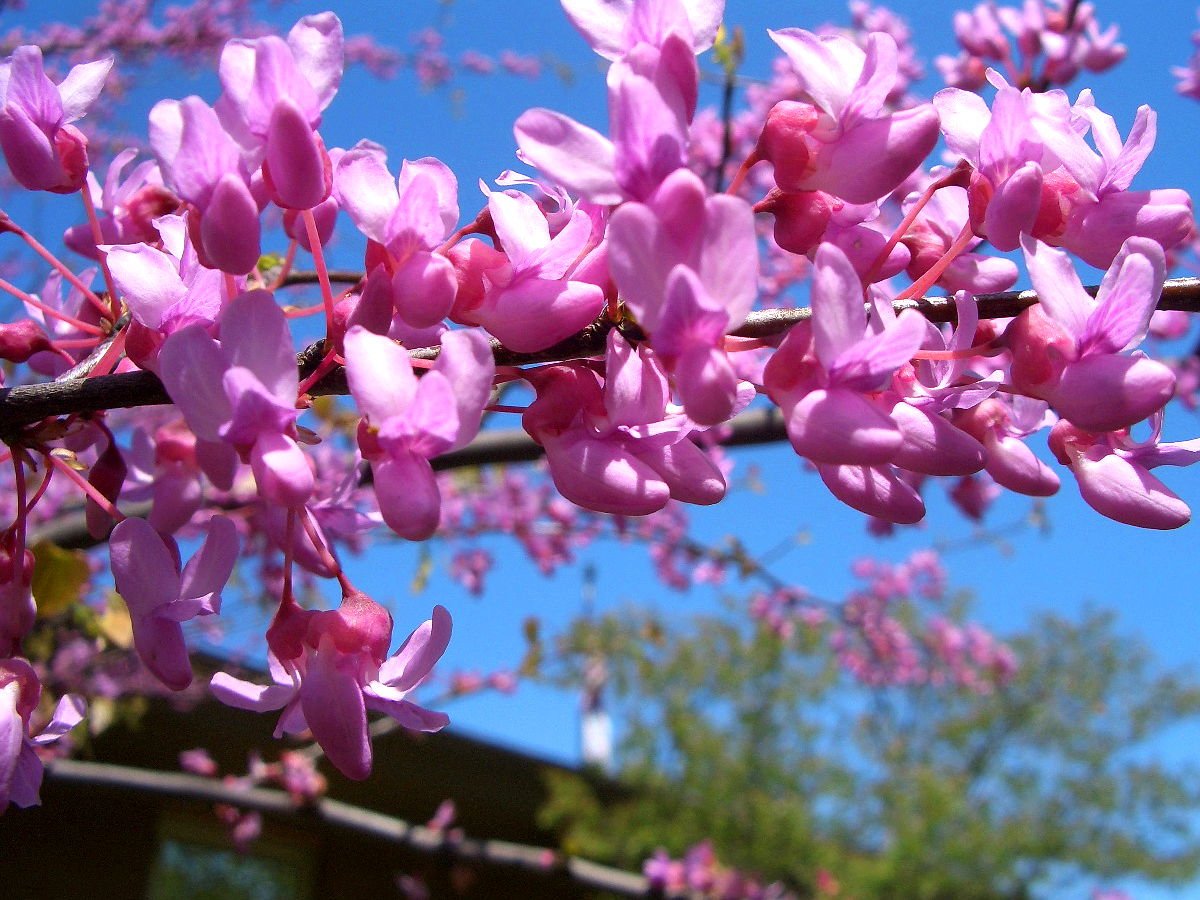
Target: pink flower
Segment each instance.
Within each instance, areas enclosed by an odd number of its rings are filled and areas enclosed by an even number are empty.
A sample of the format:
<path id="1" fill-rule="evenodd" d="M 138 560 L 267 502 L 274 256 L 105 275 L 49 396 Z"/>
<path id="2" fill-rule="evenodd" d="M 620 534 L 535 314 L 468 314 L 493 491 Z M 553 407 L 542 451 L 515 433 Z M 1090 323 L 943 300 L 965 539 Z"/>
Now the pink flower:
<path id="1" fill-rule="evenodd" d="M 434 368 L 418 379 L 413 372 L 408 353 L 392 341 L 356 326 L 345 337 L 347 377 L 351 392 L 365 416 L 359 427 L 359 444 L 364 458 L 372 464 L 374 487 L 384 521 L 400 536 L 413 540 L 427 540 L 436 529 L 440 518 L 440 495 L 429 459 L 467 444 L 477 434 L 483 410 L 489 396 L 495 371 L 490 345 L 482 334 L 475 330 L 449 331 L 442 338 L 442 352 Z"/>
<path id="2" fill-rule="evenodd" d="M 434 252 L 455 228 L 459 215 L 456 178 L 444 164 L 432 158 L 403 162 L 398 179 L 393 179 L 386 169 L 386 158 L 373 146 L 359 146 L 347 152 L 338 163 L 336 178 L 336 198 L 360 230 L 373 242 L 368 251 L 368 267 L 372 272 L 381 267 L 388 275 L 395 312 L 412 328 L 426 328 L 438 324 L 448 315 L 455 300 L 457 285 L 453 265 L 445 256 Z"/>
<path id="3" fill-rule="evenodd" d="M 562 5 L 567 15 L 596 52 L 606 59 L 615 60 L 625 55 L 639 43 L 659 44 L 672 32 L 685 38 L 695 54 L 700 54 L 713 45 L 724 11 L 725 0 L 660 0 L 654 4 L 634 0 L 563 0 Z"/>
<path id="4" fill-rule="evenodd" d="M 98 97 L 113 63 L 112 58 L 75 66 L 58 86 L 45 74 L 40 47 L 19 46 L 0 66 L 0 145 L 14 178 L 27 189 L 69 194 L 79 190 L 84 183 L 88 169 L 87 140 L 71 123 L 83 117 Z"/>
<path id="5" fill-rule="evenodd" d="M 1152 434 L 1144 441 L 1135 441 L 1125 429 L 1099 434 L 1087 432 L 1064 420 L 1056 424 L 1050 436 L 1050 447 L 1060 462 L 1070 467 L 1076 478 L 1081 496 L 1096 511 L 1119 522 L 1145 528 L 1160 529 L 1178 528 L 1190 521 L 1190 510 L 1187 504 L 1149 472 L 1157 466 L 1188 466 L 1200 460 L 1200 439 L 1176 443 L 1160 443 L 1163 416 L 1160 411 L 1152 417 Z"/>
<path id="6" fill-rule="evenodd" d="M 246 165 L 236 142 L 223 129 L 215 111 L 198 97 L 192 96 L 180 101 L 163 99 L 150 112 L 150 140 L 165 181 L 174 192 L 192 206 L 187 221 L 202 264 L 235 275 L 244 275 L 256 266 L 261 252 L 260 208 L 251 188 L 251 171 Z"/>
<path id="7" fill-rule="evenodd" d="M 384 609 L 359 592 L 348 594 L 338 610 L 324 612 L 304 611 L 293 605 L 282 610 L 272 628 L 270 666 L 275 685 L 262 687 L 220 672 L 212 678 L 211 689 L 218 699 L 234 707 L 259 712 L 283 709 L 274 736 L 310 730 L 332 764 L 349 778 L 360 780 L 369 776 L 372 760 L 366 714 L 368 710 L 384 713 L 412 731 L 438 731 L 450 721 L 445 714 L 424 709 L 406 698 L 408 694 L 422 684 L 443 654 L 451 636 L 452 620 L 445 608 L 437 605 L 432 616 L 411 634 L 392 657 L 384 659 L 391 636 L 391 618 Z"/>
<path id="8" fill-rule="evenodd" d="M 214 340 L 201 325 L 192 324 L 171 335 L 160 349 L 159 362 L 163 382 L 193 432 L 203 441 L 229 443 L 252 467 L 261 496 L 284 506 L 296 506 L 308 500 L 313 487 L 313 472 L 295 440 L 296 432 L 298 377 L 287 320 L 269 292 L 258 290 L 236 297 L 220 316 L 221 341 Z"/>
<path id="9" fill-rule="evenodd" d="M 181 624 L 197 616 L 213 615 L 221 611 L 221 590 L 229 579 L 238 555 L 237 527 L 225 516 L 214 516 L 209 522 L 204 542 L 180 573 L 179 549 L 171 538 L 164 538 L 144 519 L 125 519 L 114 528 L 109 543 L 109 555 L 117 591 L 129 609 L 129 619 L 133 626 L 133 644 L 146 667 L 169 688 L 179 692 L 192 683 L 192 668 Z"/>
<path id="10" fill-rule="evenodd" d="M 785 192 L 824 191 L 854 203 L 870 203 L 890 193 L 915 171 L 937 142 L 938 114 L 929 103 L 891 114 L 885 105 L 898 77 L 898 48 L 892 36 L 878 31 L 868 35 L 865 51 L 846 37 L 816 34 L 800 29 L 786 29 L 769 33 L 791 61 L 807 102 L 781 101 L 770 112 L 755 150 L 758 157 L 773 162 L 775 182 Z"/>
<path id="11" fill-rule="evenodd" d="M 1121 355 L 1139 345 L 1145 336 L 1165 279 L 1165 256 L 1157 243 L 1140 237 L 1127 239 L 1105 276 L 1095 300 L 1085 292 L 1067 254 L 1024 236 L 1022 242 L 1029 273 L 1041 302 L 1014 319 L 1005 335 L 1013 354 L 1011 381 L 1020 392 L 1049 401 L 1063 417 L 1081 428 L 1097 432 L 1117 430 L 1137 423 L 1162 407 L 1172 396 L 1176 377 L 1168 367 L 1141 354 Z"/>
<path id="12" fill-rule="evenodd" d="M 41 697 L 41 685 L 31 665 L 21 658 L 0 659 L 0 813 L 4 812 L 10 803 L 23 807 L 38 805 L 44 766 L 36 751 L 37 747 L 44 746 L 61 738 L 84 718 L 86 709 L 83 699 L 73 695 L 65 695 L 59 700 L 51 720 L 39 735 L 31 736 L 30 721 Z"/>
<path id="13" fill-rule="evenodd" d="M 332 12 L 303 17 L 290 31 L 286 42 L 274 34 L 254 40 L 231 40 L 222 51 L 219 70 L 223 93 L 215 108 L 223 126 L 245 151 L 249 168 L 262 167 L 264 181 L 273 200 L 283 207 L 302 210 L 315 207 L 329 196 L 332 184 L 330 160 L 317 130 L 322 112 L 334 98 L 342 77 L 344 40 L 341 22 Z"/>
<path id="14" fill-rule="evenodd" d="M 529 195 L 513 190 L 488 194 L 488 209 L 504 255 L 499 258 L 485 258 L 484 291 L 481 298 L 468 308 L 462 307 L 455 314 L 455 320 L 484 326 L 511 350 L 531 353 L 552 346 L 591 323 L 604 305 L 604 292 L 592 279 L 582 277 L 597 245 L 596 224 L 586 209 L 574 208 L 561 228 L 552 234 L 547 217 Z"/>
<path id="15" fill-rule="evenodd" d="M 545 450 L 555 486 L 564 497 L 585 508 L 620 515 L 646 515 L 663 508 L 670 498 L 708 506 L 724 497 L 726 483 L 719 469 L 688 435 L 703 429 L 678 412 L 668 410 L 669 391 L 666 378 L 652 351 L 642 345 L 634 351 L 615 330 L 609 334 L 604 381 L 592 368 L 581 364 L 552 366 L 527 375 L 538 394 L 521 419 L 524 428 Z"/>
<path id="16" fill-rule="evenodd" d="M 126 167 L 136 158 L 138 150 L 126 149 L 117 154 L 110 165 L 102 190 L 94 172 L 89 171 L 87 177 L 94 201 L 98 208 L 102 244 L 122 244 L 153 243 L 159 239 L 153 220 L 176 211 L 181 201 L 164 186 L 157 164 L 151 160 L 143 161 L 126 174 Z M 71 250 L 98 261 L 98 251 L 88 222 L 69 227 L 64 234 L 64 242 Z"/>

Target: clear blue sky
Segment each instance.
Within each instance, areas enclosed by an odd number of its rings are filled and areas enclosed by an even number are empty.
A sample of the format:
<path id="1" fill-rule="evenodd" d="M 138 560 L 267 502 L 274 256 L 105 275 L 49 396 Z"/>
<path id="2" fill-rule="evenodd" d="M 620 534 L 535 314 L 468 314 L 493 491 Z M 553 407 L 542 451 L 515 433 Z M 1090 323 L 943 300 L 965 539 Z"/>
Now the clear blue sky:
<path id="1" fill-rule="evenodd" d="M 460 0 L 445 6 L 430 0 L 285 4 L 275 16 L 282 21 L 330 7 L 342 16 L 348 33 L 370 31 L 383 43 L 407 48 L 410 34 L 442 17 L 449 51 L 510 49 L 529 54 L 550 53 L 572 66 L 576 81 L 568 86 L 548 74 L 534 81 L 504 76 L 466 76 L 456 84 L 464 93 L 419 92 L 410 73 L 383 86 L 361 72 L 350 72 L 321 129 L 329 145 L 345 145 L 366 136 L 387 146 L 394 166 L 404 157 L 439 156 L 458 174 L 463 214 L 474 212 L 475 182 L 516 164 L 510 123 L 530 105 L 560 109 L 603 129 L 606 121 L 600 66 L 551 0 Z M 1200 621 L 1195 583 L 1200 537 L 1196 523 L 1166 535 L 1113 524 L 1085 507 L 1065 470 L 1063 491 L 1048 503 L 1050 534 L 1026 533 L 1011 540 L 1011 554 L 984 545 L 947 555 L 952 581 L 977 591 L 977 617 L 999 632 L 1022 627 L 1037 611 L 1075 612 L 1087 603 L 1119 609 L 1122 629 L 1147 641 L 1166 664 L 1195 665 Z M 864 553 L 899 560 L 917 548 L 970 535 L 971 527 L 944 502 L 940 486 L 930 488 L 925 525 L 881 542 L 866 537 L 862 517 L 832 500 L 815 475 L 803 472 L 789 447 L 735 452 L 739 466 L 760 465 L 768 493 L 740 493 L 715 509 L 691 514 L 699 537 L 716 540 L 732 529 L 752 551 L 765 552 L 789 532 L 808 529 L 812 540 L 778 565 L 776 571 L 825 596 L 838 596 L 849 586 L 848 565 Z M 401 595 L 417 565 L 414 547 L 387 544 L 348 564 L 352 579 L 381 599 L 392 597 L 400 634 L 426 616 L 434 601 L 446 604 L 455 616 L 455 636 L 443 665 L 487 671 L 516 664 L 524 650 L 519 625 L 526 616 L 539 616 L 551 633 L 578 613 L 581 579 L 578 568 L 545 580 L 516 553 L 493 541 L 500 556 L 485 597 L 476 601 L 441 577 L 419 598 Z M 1200 131 L 1200 103 L 1174 95 L 1170 66 L 1185 64 L 1192 49 L 1188 36 L 1197 26 L 1194 5 L 1180 1 L 1152 4 L 1098 0 L 1100 19 L 1119 23 L 1130 58 L 1111 75 L 1082 78 L 1071 90 L 1088 85 L 1125 132 L 1139 103 L 1149 103 L 1159 111 L 1159 142 L 1135 187 L 1182 187 L 1200 197 L 1195 137 Z M 513 698 L 483 697 L 456 703 L 450 711 L 456 727 L 558 758 L 577 759 L 577 699 L 524 684 Z M 643 550 L 606 544 L 598 549 L 598 609 L 631 602 L 652 603 L 682 615 L 715 608 L 715 596 L 705 588 L 683 595 L 668 592 L 656 582 Z M 849 21 L 844 4 L 820 0 L 801 3 L 729 0 L 726 21 L 745 26 L 749 40 L 748 74 L 765 73 L 772 50 L 764 29 Z M 909 19 L 929 74 L 918 90 L 930 94 L 941 86 L 931 65 L 935 54 L 954 51 L 950 15 L 964 3 L 925 0 L 892 4 Z M 1200 506 L 1200 470 L 1165 470 L 1164 480 L 1195 507 Z M 1192 730 L 1154 748 L 1164 757 L 1195 760 L 1198 734 Z M 1008 524 L 1029 508 L 1028 500 L 1008 496 L 991 509 L 989 524 Z M 214 78 L 156 86 L 178 98 L 194 91 L 214 100 Z M 1179 438 L 1200 435 L 1198 417 L 1174 408 L 1168 429 Z M 74 0 L 51 6 L 59 17 L 94 9 L 94 2 Z M 353 266 L 362 243 L 347 229 L 345 264 Z M 0 21 L 36 20 L 47 7 L 37 8 Z M 438 562 L 449 559 L 445 548 L 433 547 Z M 1200 897 L 1198 887 L 1169 896 Z M 139 91 L 133 103 L 158 99 Z M 1144 898 L 1169 894 L 1138 890 Z"/>

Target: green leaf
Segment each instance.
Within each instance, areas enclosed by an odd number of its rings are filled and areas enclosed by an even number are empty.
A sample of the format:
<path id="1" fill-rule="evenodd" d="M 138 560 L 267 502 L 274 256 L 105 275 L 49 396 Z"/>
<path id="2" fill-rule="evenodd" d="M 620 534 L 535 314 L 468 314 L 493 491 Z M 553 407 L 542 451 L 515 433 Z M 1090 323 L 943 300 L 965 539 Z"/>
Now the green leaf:
<path id="1" fill-rule="evenodd" d="M 90 579 L 90 572 L 85 553 L 80 550 L 66 550 L 49 541 L 42 541 L 32 548 L 35 559 L 32 581 L 32 593 L 37 605 L 39 618 L 47 618 L 59 615 L 81 600 L 86 586 Z"/>

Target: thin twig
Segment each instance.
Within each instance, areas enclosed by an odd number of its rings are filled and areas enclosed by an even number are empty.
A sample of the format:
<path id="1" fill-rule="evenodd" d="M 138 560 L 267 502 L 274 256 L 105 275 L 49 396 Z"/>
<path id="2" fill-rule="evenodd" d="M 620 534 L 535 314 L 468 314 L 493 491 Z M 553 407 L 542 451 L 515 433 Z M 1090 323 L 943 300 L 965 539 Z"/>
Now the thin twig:
<path id="1" fill-rule="evenodd" d="M 0 439 L 10 442 L 19 441 L 21 428 L 48 417 L 171 403 L 163 385 L 152 372 L 142 371 L 70 381 L 14 387 L 0 390 Z M 600 320 L 577 334 L 548 349 L 532 353 L 515 353 L 492 339 L 493 352 L 498 365 L 516 366 L 602 356 L 611 324 Z M 743 325 L 731 333 L 735 336 L 761 338 L 776 337 L 797 323 L 812 317 L 809 307 L 758 311 L 750 314 Z M 1036 292 L 1031 290 L 977 295 L 980 319 L 1008 318 L 1039 301 Z M 1200 278 L 1180 278 L 1166 282 L 1157 308 L 1200 313 Z M 895 302 L 896 310 L 917 309 L 932 322 L 953 322 L 957 316 L 951 298 L 919 298 Z M 339 367 L 317 382 L 309 392 L 312 396 L 348 394 L 344 370 Z M 323 357 L 323 342 L 318 342 L 297 354 L 301 377 L 308 373 L 304 369 Z M 441 351 L 437 346 L 410 350 L 413 359 L 434 360 Z M 621 326 L 626 336 L 635 341 L 641 337 L 635 329 Z"/>

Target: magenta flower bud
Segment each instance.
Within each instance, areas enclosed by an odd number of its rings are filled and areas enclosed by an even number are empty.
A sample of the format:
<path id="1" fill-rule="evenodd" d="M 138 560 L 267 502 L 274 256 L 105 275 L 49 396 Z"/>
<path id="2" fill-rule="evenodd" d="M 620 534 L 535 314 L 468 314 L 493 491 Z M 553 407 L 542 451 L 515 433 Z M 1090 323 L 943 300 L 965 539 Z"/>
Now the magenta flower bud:
<path id="1" fill-rule="evenodd" d="M 808 191 L 793 193 L 786 193 L 773 188 L 763 200 L 755 206 L 755 211 L 769 213 L 775 216 L 774 235 L 775 242 L 783 249 L 798 255 L 806 255 L 813 251 L 824 237 L 833 213 L 844 203 L 829 194 L 819 191 Z"/>
<path id="2" fill-rule="evenodd" d="M 810 133 L 819 125 L 820 112 L 810 104 L 785 100 L 777 103 L 768 114 L 755 149 L 757 157 L 770 162 L 774 167 L 774 179 L 780 190 L 793 192 L 807 190 L 806 181 L 813 169 L 809 142 L 813 141 Z"/>
<path id="3" fill-rule="evenodd" d="M 24 363 L 35 353 L 51 349 L 50 341 L 40 326 L 31 319 L 23 319 L 13 323 L 0 324 L 0 358 L 11 362 Z"/>

